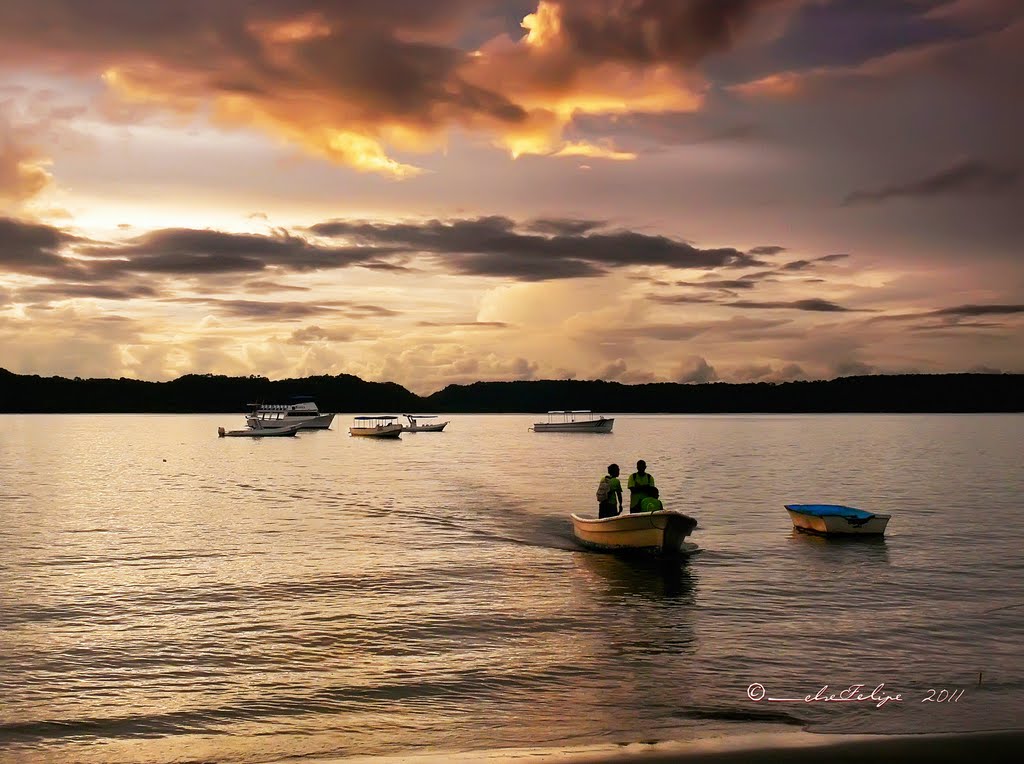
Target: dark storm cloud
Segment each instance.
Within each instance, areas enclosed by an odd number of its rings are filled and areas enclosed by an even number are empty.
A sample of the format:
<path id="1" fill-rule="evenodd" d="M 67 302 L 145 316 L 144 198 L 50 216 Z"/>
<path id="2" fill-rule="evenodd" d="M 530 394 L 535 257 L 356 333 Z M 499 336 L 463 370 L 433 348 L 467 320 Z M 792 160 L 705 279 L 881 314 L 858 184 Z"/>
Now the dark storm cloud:
<path id="1" fill-rule="evenodd" d="M 1016 304 L 969 304 L 940 309 L 928 314 L 936 316 L 971 317 L 993 315 L 1008 315 L 1024 313 L 1024 305 Z"/>
<path id="2" fill-rule="evenodd" d="M 269 266 L 296 272 L 347 267 L 373 261 L 390 253 L 387 248 L 321 247 L 284 231 L 273 235 L 244 234 L 180 228 L 152 231 L 122 243 L 86 245 L 78 248 L 79 253 L 93 259 L 83 264 L 100 275 L 112 276 L 122 273 L 142 273 L 176 275 L 201 275 L 260 272 Z"/>
<path id="3" fill-rule="evenodd" d="M 962 161 L 920 179 L 887 185 L 880 188 L 854 191 L 845 198 L 844 205 L 878 203 L 895 198 L 925 198 L 943 195 L 960 195 L 993 194 L 1005 192 L 1017 186 L 1021 176 L 1020 169 L 1010 166 L 998 166 L 987 161 L 970 159 Z"/>
<path id="4" fill-rule="evenodd" d="M 416 323 L 417 326 L 426 327 L 443 327 L 466 328 L 508 328 L 510 324 L 498 321 L 483 321 L 461 322 L 438 322 L 423 320 Z"/>
<path id="5" fill-rule="evenodd" d="M 811 261 L 801 259 L 801 260 L 792 261 L 781 266 L 779 270 L 782 271 L 797 271 L 806 269 L 812 266 Z"/>
<path id="6" fill-rule="evenodd" d="M 760 262 L 735 248 L 700 249 L 686 242 L 662 236 L 619 230 L 545 236 L 519 230 L 515 222 L 505 217 L 492 216 L 448 221 L 433 220 L 420 223 L 381 223 L 350 221 L 329 221 L 312 226 L 309 231 L 323 237 L 344 237 L 369 247 L 390 247 L 398 251 L 433 254 L 443 264 L 462 274 L 511 277 L 531 281 L 599 275 L 611 268 L 634 266 L 663 266 L 677 268 L 747 267 Z"/>
<path id="7" fill-rule="evenodd" d="M 691 0 L 687 3 L 676 0 L 635 0 L 625 3 L 620 0 L 564 0 L 556 3 L 561 9 L 560 26 L 566 47 L 581 59 L 648 64 L 662 62 L 692 64 L 714 52 L 730 48 L 739 32 L 758 10 L 778 3 L 771 0 Z"/>
<path id="8" fill-rule="evenodd" d="M 1018 304 L 965 304 L 939 309 L 912 313 L 884 315 L 873 318 L 872 321 L 908 321 L 934 319 L 942 319 L 942 323 L 931 326 L 947 328 L 957 325 L 984 326 L 982 322 L 973 322 L 969 324 L 961 324 L 962 321 L 985 316 L 1010 316 L 1024 314 L 1024 305 Z"/>
<path id="9" fill-rule="evenodd" d="M 786 251 L 786 248 L 778 245 L 760 245 L 762 246 L 757 246 L 747 251 L 748 254 L 758 256 L 771 256 Z"/>
<path id="10" fill-rule="evenodd" d="M 291 291 L 302 292 L 307 292 L 312 291 L 310 287 L 283 284 L 275 281 L 261 280 L 252 280 L 244 283 L 243 286 L 246 291 L 258 293 L 265 293 Z"/>
<path id="11" fill-rule="evenodd" d="M 208 279 L 269 272 L 294 273 L 361 267 L 382 270 L 408 270 L 408 258 L 426 255 L 452 273 L 535 281 L 603 275 L 611 269 L 638 266 L 704 269 L 743 267 L 759 264 L 756 258 L 730 247 L 701 249 L 679 239 L 624 230 L 592 230 L 598 222 L 554 219 L 542 223 L 547 230 L 576 232 L 542 235 L 510 219 L 500 217 L 402 223 L 333 220 L 313 226 L 310 231 L 320 237 L 344 237 L 356 243 L 343 246 L 328 246 L 281 230 L 269 235 L 178 228 L 154 230 L 119 242 L 85 241 L 57 228 L 0 218 L 0 240 L 8 243 L 0 253 L 0 264 L 10 271 L 51 278 L 65 282 L 110 282 L 140 275 Z M 303 288 L 276 285 L 267 278 L 248 282 L 250 290 L 262 292 Z M 731 288 L 748 288 L 737 281 Z M 721 280 L 724 289 L 732 280 Z"/>
<path id="12" fill-rule="evenodd" d="M 398 315 L 397 311 L 379 306 L 334 300 L 316 302 L 229 300 L 206 298 L 176 298 L 171 302 L 202 305 L 207 305 L 218 312 L 236 318 L 287 321 L 319 316 L 342 315 L 355 319 L 371 317 L 388 317 Z"/>
<path id="13" fill-rule="evenodd" d="M 57 278 L 74 278 L 84 276 L 83 269 L 73 261 L 67 260 L 59 254 L 66 246 L 83 240 L 53 226 L 28 222 L 8 217 L 0 217 L 0 269 L 31 276 Z"/>
<path id="14" fill-rule="evenodd" d="M 539 218 L 527 222 L 523 227 L 527 230 L 543 234 L 558 235 L 582 235 L 607 225 L 607 221 L 600 221 L 576 219 L 563 219 Z"/>
<path id="15" fill-rule="evenodd" d="M 854 312 L 855 309 L 847 308 L 832 302 L 819 298 L 810 298 L 791 301 L 737 301 L 723 304 L 729 307 L 753 309 L 792 309 L 804 311 L 823 312 Z"/>
<path id="16" fill-rule="evenodd" d="M 756 280 L 750 279 L 742 279 L 720 280 L 708 280 L 696 282 L 675 282 L 676 286 L 700 288 L 721 289 L 751 289 L 755 288 L 757 284 Z"/>
<path id="17" fill-rule="evenodd" d="M 53 284 L 23 288 L 18 291 L 19 298 L 48 301 L 55 301 L 79 298 L 86 298 L 110 300 L 130 300 L 140 298 L 155 297 L 159 293 L 153 287 L 146 285 L 122 286 L 97 284 L 55 283 Z"/>

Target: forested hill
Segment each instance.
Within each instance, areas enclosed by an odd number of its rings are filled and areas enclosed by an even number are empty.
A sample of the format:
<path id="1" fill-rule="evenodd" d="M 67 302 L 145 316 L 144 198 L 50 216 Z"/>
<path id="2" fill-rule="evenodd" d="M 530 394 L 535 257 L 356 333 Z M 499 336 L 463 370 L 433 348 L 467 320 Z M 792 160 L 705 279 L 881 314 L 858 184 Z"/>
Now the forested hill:
<path id="1" fill-rule="evenodd" d="M 259 402 L 272 403 L 285 402 L 290 395 L 311 395 L 322 411 L 366 412 L 411 411 L 421 407 L 421 398 L 397 384 L 368 382 L 352 375 L 322 376 L 271 381 L 263 377 L 231 377 L 215 375 L 187 375 L 169 382 L 152 382 L 127 379 L 90 379 L 15 375 L 0 368 L 0 412 L 78 412 L 137 412 L 196 413 L 245 412 L 249 403 Z"/>
<path id="2" fill-rule="evenodd" d="M 252 402 L 283 402 L 291 395 L 312 395 L 322 411 L 363 413 L 450 412 L 542 412 L 554 409 L 589 409 L 600 412 L 1024 412 L 1024 374 L 885 375 L 848 377 L 827 381 L 735 384 L 723 383 L 697 384 L 663 383 L 628 385 L 615 382 L 568 380 L 553 381 L 479 382 L 468 385 L 451 385 L 427 397 L 418 396 L 398 384 L 368 382 L 352 375 L 322 376 L 271 381 L 263 377 L 230 377 L 214 375 L 187 375 L 169 382 L 150 382 L 127 379 L 89 379 L 17 375 L 0 368 L 0 413 L 164 412 L 168 413 L 241 412 Z"/>
<path id="3" fill-rule="evenodd" d="M 732 412 L 1024 412 L 1024 375 L 998 374 L 947 374 L 943 375 L 885 375 L 846 377 L 828 381 L 735 384 L 725 383 L 692 384 L 662 383 L 630 385 L 599 381 L 574 381 L 479 382 L 465 386 L 451 385 L 425 399 L 429 408 L 444 412 L 534 412 L 563 409 L 587 409 L 603 412 L 676 412 L 681 413 Z"/>

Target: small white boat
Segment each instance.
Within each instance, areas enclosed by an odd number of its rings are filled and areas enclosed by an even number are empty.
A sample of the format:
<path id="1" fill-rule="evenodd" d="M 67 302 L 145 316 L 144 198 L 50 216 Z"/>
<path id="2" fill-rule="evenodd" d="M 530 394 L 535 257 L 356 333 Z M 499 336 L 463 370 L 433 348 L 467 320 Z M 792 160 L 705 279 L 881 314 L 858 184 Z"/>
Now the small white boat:
<path id="1" fill-rule="evenodd" d="M 531 429 L 536 432 L 567 432 L 610 433 L 615 419 L 593 414 L 590 410 L 566 410 L 564 411 L 549 411 L 547 422 L 534 423 Z"/>
<path id="2" fill-rule="evenodd" d="M 247 415 L 246 420 L 251 428 L 256 420 L 264 427 L 272 428 L 285 427 L 298 424 L 304 429 L 328 429 L 333 421 L 335 413 L 321 413 L 311 396 L 296 395 L 291 397 L 289 402 L 284 404 L 272 404 L 252 403 L 247 405 L 253 410 Z"/>
<path id="3" fill-rule="evenodd" d="M 690 554 L 698 550 L 698 546 L 685 540 L 697 526 L 697 520 L 676 510 L 660 510 L 655 512 L 624 513 L 618 516 L 598 519 L 571 514 L 574 536 L 583 546 L 604 551 L 643 551 L 669 556 Z"/>
<path id="4" fill-rule="evenodd" d="M 403 426 L 397 421 L 398 417 L 387 415 L 380 416 L 355 416 L 353 424 L 349 429 L 350 435 L 355 436 L 383 438 L 399 438 L 403 430 Z"/>
<path id="5" fill-rule="evenodd" d="M 408 424 L 403 426 L 403 432 L 442 432 L 448 423 L 448 421 L 437 423 L 428 423 L 424 424 L 421 420 L 432 419 L 438 419 L 437 415 L 413 415 L 405 414 L 404 417 L 408 420 Z"/>
<path id="6" fill-rule="evenodd" d="M 282 427 L 266 427 L 260 424 L 256 424 L 255 426 L 251 425 L 247 428 L 243 430 L 237 430 L 227 431 L 222 427 L 218 427 L 218 433 L 219 437 L 286 437 L 295 436 L 302 427 L 299 423 Z"/>
<path id="7" fill-rule="evenodd" d="M 815 505 L 794 505 L 785 505 L 796 529 L 803 532 L 824 535 L 883 535 L 891 515 L 877 514 L 847 506 L 819 504 Z"/>

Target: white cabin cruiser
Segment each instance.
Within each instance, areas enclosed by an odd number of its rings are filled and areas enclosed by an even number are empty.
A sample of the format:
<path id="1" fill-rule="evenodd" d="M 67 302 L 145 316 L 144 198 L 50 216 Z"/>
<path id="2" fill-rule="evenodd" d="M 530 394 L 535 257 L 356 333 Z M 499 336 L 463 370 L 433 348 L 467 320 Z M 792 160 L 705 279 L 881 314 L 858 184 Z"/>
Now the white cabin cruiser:
<path id="1" fill-rule="evenodd" d="M 589 410 L 557 410 L 547 412 L 547 422 L 535 423 L 531 429 L 536 432 L 608 433 L 612 431 L 614 419 L 594 414 Z"/>
<path id="2" fill-rule="evenodd" d="M 257 421 L 262 428 L 286 427 L 298 424 L 300 429 L 328 429 L 333 421 L 335 413 L 320 413 L 311 396 L 291 396 L 288 403 L 282 404 L 248 404 L 252 411 L 246 417 L 247 424 L 252 428 Z"/>
<path id="3" fill-rule="evenodd" d="M 415 415 L 405 414 L 404 417 L 408 420 L 408 424 L 403 426 L 403 432 L 442 432 L 449 422 L 447 421 L 436 423 L 425 423 L 421 420 L 437 419 L 438 415 Z"/>

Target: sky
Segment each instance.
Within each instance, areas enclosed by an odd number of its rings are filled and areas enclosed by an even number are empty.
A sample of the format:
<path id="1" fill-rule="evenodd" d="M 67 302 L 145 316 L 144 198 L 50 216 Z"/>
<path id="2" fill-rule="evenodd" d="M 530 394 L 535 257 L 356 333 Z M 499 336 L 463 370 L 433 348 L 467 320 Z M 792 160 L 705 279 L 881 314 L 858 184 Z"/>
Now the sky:
<path id="1" fill-rule="evenodd" d="M 625 382 L 787 381 L 869 373 L 1024 372 L 1024 98 L 1024 3 L 1012 0 L 298 0 L 4 0 L 0 16 L 0 367 L 27 374 L 167 380 L 189 373 L 290 377 L 344 373 L 401 384 L 420 394 L 476 380 L 601 379 Z"/>

